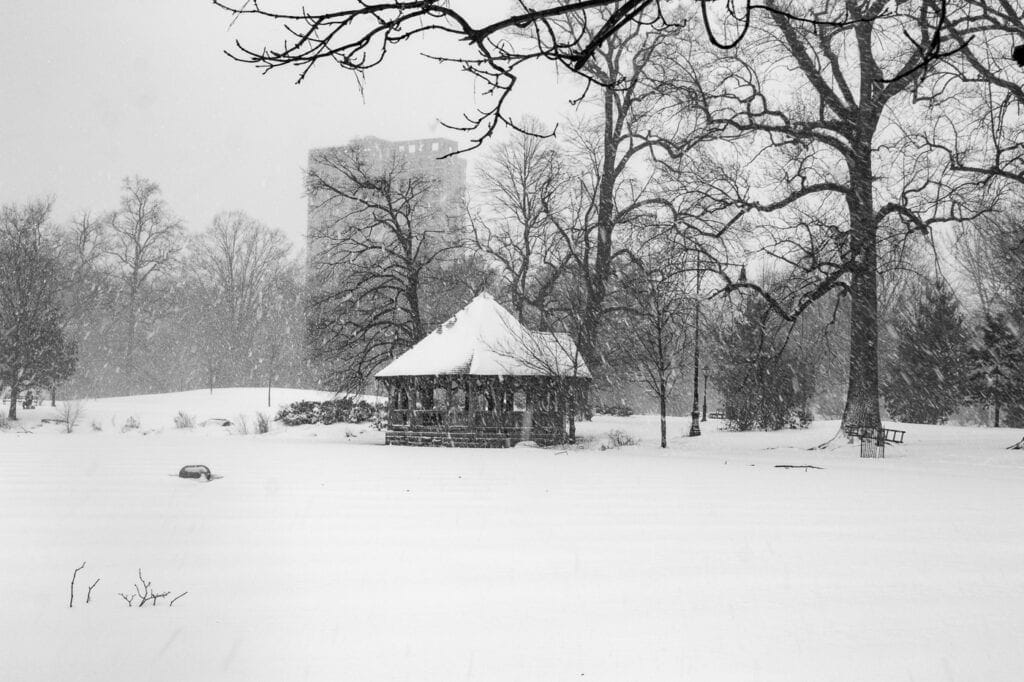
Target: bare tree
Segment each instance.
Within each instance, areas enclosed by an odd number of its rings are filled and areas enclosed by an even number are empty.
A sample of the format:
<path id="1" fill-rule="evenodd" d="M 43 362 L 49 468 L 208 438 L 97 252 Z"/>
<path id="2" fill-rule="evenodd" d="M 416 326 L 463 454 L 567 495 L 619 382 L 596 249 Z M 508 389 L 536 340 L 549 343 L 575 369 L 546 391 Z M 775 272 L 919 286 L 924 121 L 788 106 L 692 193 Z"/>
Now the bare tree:
<path id="1" fill-rule="evenodd" d="M 183 230 L 180 221 L 171 214 L 156 183 L 138 176 L 124 178 L 120 207 L 110 215 L 110 254 L 116 265 L 116 273 L 125 305 L 124 372 L 130 388 L 136 371 L 136 358 L 141 316 L 148 304 L 147 295 L 154 279 L 170 268 L 182 245 L 181 237 Z"/>
<path id="2" fill-rule="evenodd" d="M 949 7 L 947 18 L 949 40 L 960 49 L 933 69 L 929 77 L 940 85 L 929 94 L 939 127 L 943 132 L 955 127 L 955 135 L 932 135 L 928 141 L 945 154 L 952 168 L 985 182 L 995 184 L 1007 183 L 1018 188 L 1024 181 L 1024 125 L 1018 111 L 1024 103 L 1024 81 L 1020 78 L 1024 60 L 1024 5 L 1018 0 L 958 0 Z M 929 0 L 934 12 L 941 0 Z"/>
<path id="3" fill-rule="evenodd" d="M 616 266 L 627 253 L 617 239 L 617 230 L 656 211 L 668 208 L 669 202 L 651 178 L 655 159 L 663 157 L 680 158 L 698 147 L 700 143 L 716 136 L 719 131 L 678 106 L 673 111 L 673 121 L 664 120 L 663 111 L 671 102 L 666 97 L 659 63 L 671 55 L 690 54 L 685 49 L 688 33 L 665 29 L 657 30 L 643 24 L 623 28 L 604 39 L 580 71 L 598 85 L 591 101 L 599 115 L 574 127 L 570 133 L 575 162 L 585 171 L 562 191 L 566 196 L 558 210 L 551 209 L 553 223 L 566 244 L 568 270 L 574 275 L 577 299 L 566 304 L 568 314 L 574 318 L 580 351 L 592 371 L 599 369 L 604 359 L 600 340 Z M 585 34 L 598 29 L 571 15 L 559 24 L 564 32 Z"/>
<path id="4" fill-rule="evenodd" d="M 79 356 L 78 370 L 72 381 L 79 389 L 84 386 L 91 391 L 112 366 L 116 366 L 121 362 L 112 352 L 114 338 L 112 297 L 116 288 L 111 266 L 109 216 L 95 215 L 88 211 L 80 211 L 62 227 L 60 257 L 64 267 L 65 285 L 62 289 L 68 315 L 67 334 L 77 344 Z M 51 390 L 51 403 L 55 402 L 57 396 Z"/>
<path id="5" fill-rule="evenodd" d="M 436 180 L 411 168 L 400 152 L 385 149 L 379 153 L 359 144 L 314 152 L 307 178 L 307 190 L 311 198 L 311 270 L 312 282 L 310 335 L 311 357 L 329 367 L 327 379 L 339 389 L 359 391 L 377 368 L 424 337 L 438 315 L 430 308 L 434 297 L 424 296 L 446 256 L 454 252 L 458 244 L 443 212 L 444 198 Z"/>
<path id="6" fill-rule="evenodd" d="M 776 260 L 798 275 L 778 292 L 771 292 L 727 268 L 719 269 L 727 290 L 756 291 L 783 319 L 792 320 L 815 302 L 838 289 L 850 304 L 849 374 L 844 424 L 880 426 L 878 375 L 878 276 L 885 254 L 898 253 L 900 244 L 915 233 L 927 234 L 934 225 L 964 219 L 973 215 L 954 178 L 897 124 L 920 116 L 913 97 L 929 64 L 952 51 L 942 30 L 945 10 L 924 1 L 881 15 L 888 3 L 878 0 L 817 3 L 816 24 L 805 23 L 780 10 L 769 14 L 771 26 L 753 27 L 742 47 L 693 82 L 703 85 L 689 100 L 699 102 L 713 122 L 743 135 L 744 150 L 735 149 L 732 163 L 714 174 L 705 195 L 721 192 L 722 204 L 733 207 L 732 224 L 745 227 L 755 257 Z M 789 84 L 784 89 L 775 85 L 783 73 Z M 769 2 L 776 10 L 791 5 Z"/>
<path id="7" fill-rule="evenodd" d="M 299 82 L 320 62 L 353 72 L 359 78 L 385 60 L 391 47 L 428 34 L 449 39 L 454 49 L 434 57 L 443 63 L 453 63 L 479 81 L 488 99 L 474 112 L 465 114 L 466 121 L 457 128 L 476 133 L 473 147 L 491 135 L 499 124 L 515 125 L 504 115 L 504 104 L 519 80 L 523 66 L 542 59 L 583 74 L 611 39 L 640 29 L 675 29 L 682 23 L 671 14 L 672 3 L 667 0 L 570 0 L 540 3 L 539 7 L 517 2 L 511 10 L 480 12 L 478 3 L 440 2 L 436 0 L 398 0 L 369 3 L 358 0 L 336 0 L 336 7 L 294 11 L 271 9 L 249 0 L 214 0 L 214 4 L 238 17 L 256 18 L 276 24 L 284 35 L 284 41 L 272 47 L 248 47 L 239 40 L 229 56 L 267 71 L 283 67 L 297 68 Z M 720 49 L 731 49 L 742 42 L 757 15 L 785 16 L 789 21 L 828 29 L 902 12 L 899 1 L 874 0 L 868 14 L 858 10 L 844 17 L 818 11 L 814 5 L 740 0 L 722 3 L 699 2 L 701 23 L 707 40 Z M 926 63 L 939 55 L 936 38 L 929 34 L 914 43 Z M 576 30 L 562 31 L 566 21 L 574 23 Z"/>
<path id="8" fill-rule="evenodd" d="M 953 254 L 967 283 L 983 314 L 1009 312 L 1019 315 L 1024 313 L 1024 236 L 1021 226 L 1024 221 L 1024 208 L 1017 205 L 1009 205 L 1000 212 L 975 221 L 957 238 Z"/>
<path id="9" fill-rule="evenodd" d="M 632 260 L 620 279 L 621 290 L 627 302 L 628 310 L 625 314 L 625 341 L 631 347 L 634 368 L 639 379 L 657 399 L 659 404 L 661 448 L 667 447 L 667 424 L 668 402 L 679 380 L 685 378 L 685 370 L 689 368 L 687 348 L 692 346 L 692 329 L 686 324 L 689 320 L 692 324 L 693 294 L 687 290 L 688 276 L 694 265 L 688 261 L 685 254 L 675 252 L 664 240 L 647 240 L 646 244 L 633 250 Z"/>
<path id="10" fill-rule="evenodd" d="M 257 327 L 252 354 L 258 372 L 262 373 L 267 386 L 267 406 L 272 407 L 271 387 L 283 377 L 287 377 L 286 385 L 297 385 L 307 377 L 305 338 L 305 275 L 299 261 L 290 258 L 277 273 L 271 286 L 260 300 L 257 315 Z"/>
<path id="11" fill-rule="evenodd" d="M 221 380 L 238 385 L 254 378 L 256 341 L 265 307 L 270 304 L 290 264 L 291 244 L 282 232 L 271 229 L 242 212 L 232 211 L 215 216 L 210 227 L 190 244 L 187 271 L 190 284 L 204 300 L 203 308 L 216 322 L 215 328 L 204 328 L 197 345 L 208 344 L 217 359 Z"/>
<path id="12" fill-rule="evenodd" d="M 567 257 L 550 218 L 549 211 L 560 202 L 559 194 L 566 182 L 566 172 L 559 150 L 551 140 L 540 138 L 540 124 L 533 119 L 518 124 L 524 132 L 515 132 L 510 140 L 496 147 L 480 166 L 477 183 L 481 204 L 469 210 L 468 218 L 475 247 L 494 263 L 500 274 L 502 289 L 507 292 L 513 312 L 520 321 L 525 321 L 528 309 L 546 313 L 555 283 Z"/>

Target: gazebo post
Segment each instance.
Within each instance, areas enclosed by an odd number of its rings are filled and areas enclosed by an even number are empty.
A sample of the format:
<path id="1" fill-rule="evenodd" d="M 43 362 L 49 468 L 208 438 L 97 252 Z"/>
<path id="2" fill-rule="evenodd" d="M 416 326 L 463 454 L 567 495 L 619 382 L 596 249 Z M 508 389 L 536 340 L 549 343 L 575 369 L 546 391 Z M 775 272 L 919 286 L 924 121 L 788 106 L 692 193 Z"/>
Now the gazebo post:
<path id="1" fill-rule="evenodd" d="M 535 402 L 535 397 L 534 393 L 536 389 L 533 382 L 527 379 L 522 380 L 526 401 L 525 399 L 522 429 L 522 436 L 523 440 L 532 440 L 532 427 L 533 413 Z"/>

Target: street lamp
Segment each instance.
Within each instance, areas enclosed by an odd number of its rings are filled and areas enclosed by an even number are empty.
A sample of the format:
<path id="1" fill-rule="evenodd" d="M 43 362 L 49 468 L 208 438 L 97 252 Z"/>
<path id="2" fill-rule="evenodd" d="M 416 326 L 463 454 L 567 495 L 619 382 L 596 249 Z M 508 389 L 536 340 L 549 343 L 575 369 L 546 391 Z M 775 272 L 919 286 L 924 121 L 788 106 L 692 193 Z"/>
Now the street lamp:
<path id="1" fill-rule="evenodd" d="M 708 410 L 707 409 L 707 398 L 708 368 L 705 366 L 703 370 L 704 374 L 704 390 L 701 421 L 706 423 Z"/>
<path id="2" fill-rule="evenodd" d="M 699 394 L 700 362 L 700 320 L 701 304 L 700 295 L 701 273 L 701 255 L 698 250 L 697 259 L 697 271 L 694 328 L 694 364 L 693 387 L 693 401 L 691 413 L 691 424 L 689 434 L 692 437 L 701 435 L 700 424 Z"/>

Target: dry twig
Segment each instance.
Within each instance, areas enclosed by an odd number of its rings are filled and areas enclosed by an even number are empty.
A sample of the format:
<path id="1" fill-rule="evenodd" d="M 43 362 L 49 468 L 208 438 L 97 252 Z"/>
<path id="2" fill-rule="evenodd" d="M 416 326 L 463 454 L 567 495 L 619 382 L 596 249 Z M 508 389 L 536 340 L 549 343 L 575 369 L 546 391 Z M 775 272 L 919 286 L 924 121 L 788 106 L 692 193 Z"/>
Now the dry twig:
<path id="1" fill-rule="evenodd" d="M 87 562 L 83 561 L 82 565 L 75 569 L 73 573 L 70 586 L 70 595 L 69 608 L 73 608 L 74 592 L 74 585 L 78 572 L 85 568 L 86 563 Z"/>

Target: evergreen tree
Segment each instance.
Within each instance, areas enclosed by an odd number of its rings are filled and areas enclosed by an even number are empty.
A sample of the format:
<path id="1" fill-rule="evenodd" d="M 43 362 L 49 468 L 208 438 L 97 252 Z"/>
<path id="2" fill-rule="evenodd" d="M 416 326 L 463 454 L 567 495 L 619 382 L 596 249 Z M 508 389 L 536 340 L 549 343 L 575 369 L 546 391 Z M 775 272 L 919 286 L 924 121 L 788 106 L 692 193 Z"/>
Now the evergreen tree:
<path id="1" fill-rule="evenodd" d="M 941 423 L 966 401 L 968 336 L 957 298 L 947 285 L 937 281 L 925 288 L 919 301 L 907 318 L 896 345 L 895 356 L 883 385 L 883 394 L 891 417 L 902 421 L 920 423 Z"/>
<path id="2" fill-rule="evenodd" d="M 1001 410 L 1019 406 L 1024 400 L 1024 386 L 1022 382 L 1024 367 L 1024 352 L 1017 329 L 1003 313 L 987 314 L 977 338 L 968 352 L 969 394 L 974 403 L 994 408 L 994 426 L 1000 427 Z"/>
<path id="3" fill-rule="evenodd" d="M 22 206 L 14 205 L 0 207 L 0 374 L 3 384 L 10 387 L 9 419 L 16 419 L 19 394 L 25 389 L 43 386 L 51 387 L 57 382 L 67 378 L 74 370 L 74 345 L 65 339 L 63 328 L 68 318 L 60 299 L 61 265 L 53 254 L 57 251 L 54 230 L 49 219 L 52 206 L 51 201 L 36 201 Z"/>
<path id="4" fill-rule="evenodd" d="M 731 428 L 739 430 L 764 429 L 805 426 L 812 419 L 808 405 L 814 391 L 815 368 L 811 360 L 788 345 L 788 327 L 775 318 L 762 298 L 748 295 L 743 297 L 732 318 L 712 332 L 712 340 L 715 384 L 723 396 L 726 417 Z"/>

